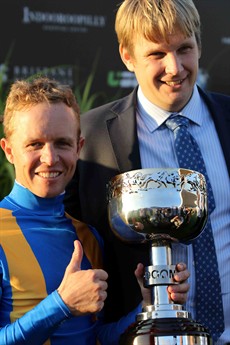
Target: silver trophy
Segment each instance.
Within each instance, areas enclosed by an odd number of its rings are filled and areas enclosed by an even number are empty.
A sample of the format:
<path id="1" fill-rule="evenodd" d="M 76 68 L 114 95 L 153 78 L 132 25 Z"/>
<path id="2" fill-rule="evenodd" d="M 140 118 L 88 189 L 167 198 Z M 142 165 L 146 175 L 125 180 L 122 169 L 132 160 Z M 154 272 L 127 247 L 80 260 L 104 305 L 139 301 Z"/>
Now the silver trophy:
<path id="1" fill-rule="evenodd" d="M 119 345 L 212 345 L 212 340 L 207 329 L 202 325 L 191 319 L 190 315 L 182 306 L 171 301 L 167 292 L 167 285 L 176 284 L 174 277 L 176 267 L 172 262 L 172 244 L 178 242 L 187 244 L 200 235 L 207 221 L 207 198 L 205 177 L 200 173 L 192 170 L 174 168 L 144 169 L 130 171 L 116 176 L 109 181 L 108 188 L 108 214 L 111 227 L 115 234 L 123 241 L 130 243 L 149 243 L 150 266 L 145 267 L 144 285 L 152 290 L 152 304 L 143 308 L 142 313 L 137 315 L 135 324 L 131 325 L 121 337 Z"/>

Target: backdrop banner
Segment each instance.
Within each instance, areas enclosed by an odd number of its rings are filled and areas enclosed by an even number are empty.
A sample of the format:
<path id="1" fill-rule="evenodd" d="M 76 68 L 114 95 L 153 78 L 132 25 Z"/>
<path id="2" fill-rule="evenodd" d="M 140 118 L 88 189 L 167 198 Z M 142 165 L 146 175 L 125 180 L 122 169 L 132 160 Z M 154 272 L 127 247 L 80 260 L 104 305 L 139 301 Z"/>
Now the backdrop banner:
<path id="1" fill-rule="evenodd" d="M 87 105 L 80 99 L 79 101 L 83 111 L 90 107 L 101 104 L 118 97 L 128 94 L 136 84 L 135 76 L 127 71 L 120 59 L 117 40 L 114 29 L 114 22 L 116 10 L 120 1 L 102 0 L 93 1 L 49 0 L 38 1 L 28 0 L 2 0 L 0 16 L 1 39 L 0 60 L 0 81 L 6 91 L 12 81 L 32 76 L 38 73 L 44 73 L 70 85 L 81 98 L 83 94 L 88 98 L 93 97 Z M 197 0 L 195 2 L 200 13 L 202 22 L 202 54 L 198 82 L 202 86 L 211 90 L 224 92 L 230 94 L 230 29 L 229 22 L 230 0 Z"/>

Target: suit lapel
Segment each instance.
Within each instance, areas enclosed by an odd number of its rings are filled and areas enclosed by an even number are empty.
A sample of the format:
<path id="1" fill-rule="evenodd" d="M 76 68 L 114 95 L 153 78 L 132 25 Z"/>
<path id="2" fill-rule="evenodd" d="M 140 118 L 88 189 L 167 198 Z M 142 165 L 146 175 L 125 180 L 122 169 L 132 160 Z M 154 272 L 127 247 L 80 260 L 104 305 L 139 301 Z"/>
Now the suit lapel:
<path id="1" fill-rule="evenodd" d="M 116 158 L 119 169 L 121 173 L 128 171 L 137 169 L 141 168 L 139 148 L 136 125 L 136 89 L 132 94 L 127 97 L 123 99 L 118 103 L 111 110 L 110 115 L 107 119 L 107 127 L 110 138 Z M 119 137 L 119 140 L 116 138 Z"/>
<path id="2" fill-rule="evenodd" d="M 230 99 L 228 96 L 219 94 L 210 93 L 206 93 L 199 89 L 199 90 L 207 105 L 210 111 L 215 124 L 218 135 L 223 151 L 226 163 L 230 177 L 230 119 Z"/>

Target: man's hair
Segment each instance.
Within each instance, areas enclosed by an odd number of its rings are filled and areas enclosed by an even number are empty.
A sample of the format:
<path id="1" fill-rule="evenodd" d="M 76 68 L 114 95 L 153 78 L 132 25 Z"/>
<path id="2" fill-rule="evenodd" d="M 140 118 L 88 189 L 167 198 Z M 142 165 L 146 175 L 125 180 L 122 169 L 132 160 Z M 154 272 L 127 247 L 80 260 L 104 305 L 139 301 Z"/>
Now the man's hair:
<path id="1" fill-rule="evenodd" d="M 192 0 L 124 0 L 117 11 L 115 23 L 115 29 L 119 43 L 128 50 L 131 55 L 134 51 L 134 42 L 136 37 L 140 36 L 146 39 L 157 43 L 163 40 L 168 43 L 169 38 L 169 34 L 173 34 L 178 30 L 186 37 L 191 37 L 194 33 L 199 49 L 201 49 L 201 31 L 200 16 Z"/>
<path id="2" fill-rule="evenodd" d="M 4 130 L 4 134 L 6 138 L 10 138 L 14 130 L 14 117 L 15 111 L 19 111 L 28 110 L 32 107 L 38 104 L 46 102 L 50 104 L 55 103 L 63 103 L 72 108 L 77 120 L 78 125 L 78 131 L 77 136 L 80 137 L 80 110 L 76 98 L 71 89 L 68 85 L 64 85 L 57 81 L 43 76 L 42 76 L 24 80 L 19 80 L 14 82 L 11 86 L 6 102 L 3 119 Z"/>

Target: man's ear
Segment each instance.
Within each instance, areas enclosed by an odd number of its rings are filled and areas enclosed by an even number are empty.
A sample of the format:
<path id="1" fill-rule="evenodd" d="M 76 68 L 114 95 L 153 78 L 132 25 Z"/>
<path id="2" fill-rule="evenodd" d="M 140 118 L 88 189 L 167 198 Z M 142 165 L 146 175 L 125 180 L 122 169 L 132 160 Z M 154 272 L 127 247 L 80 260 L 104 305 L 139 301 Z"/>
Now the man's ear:
<path id="1" fill-rule="evenodd" d="M 8 161 L 12 164 L 13 164 L 13 157 L 12 148 L 9 141 L 5 138 L 2 138 L 0 142 L 1 146 L 1 147 L 3 150 Z"/>
<path id="2" fill-rule="evenodd" d="M 119 51 L 121 58 L 123 62 L 126 66 L 127 68 L 130 72 L 134 72 L 134 64 L 133 59 L 127 48 L 123 47 L 120 43 L 119 47 Z"/>
<path id="3" fill-rule="evenodd" d="M 84 144 L 85 140 L 85 138 L 81 137 L 80 138 L 78 142 L 77 153 L 79 157 L 80 153 L 80 152 Z"/>

